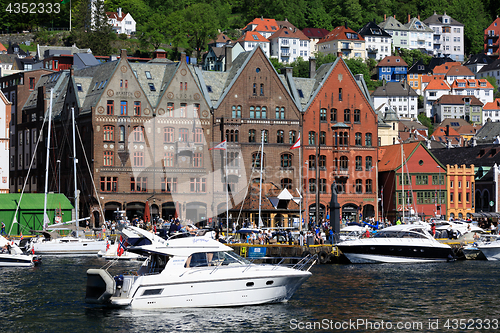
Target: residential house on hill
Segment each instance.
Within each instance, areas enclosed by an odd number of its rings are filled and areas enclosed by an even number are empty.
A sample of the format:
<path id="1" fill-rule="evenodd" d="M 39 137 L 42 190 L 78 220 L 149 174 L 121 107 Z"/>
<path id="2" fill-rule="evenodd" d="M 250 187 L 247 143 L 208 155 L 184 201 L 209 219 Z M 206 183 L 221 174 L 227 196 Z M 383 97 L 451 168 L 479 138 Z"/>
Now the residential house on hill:
<path id="1" fill-rule="evenodd" d="M 285 28 L 281 28 L 267 39 L 270 41 L 270 56 L 276 58 L 283 63 L 292 63 L 299 57 L 306 61 L 308 60 L 310 55 L 309 38 L 306 36 L 298 29 L 292 30 Z"/>
<path id="2" fill-rule="evenodd" d="M 378 146 L 384 146 L 396 144 L 399 137 L 399 118 L 395 109 L 384 104 L 377 109 L 378 127 Z"/>
<path id="3" fill-rule="evenodd" d="M 364 60 L 366 56 L 365 40 L 361 35 L 349 28 L 346 25 L 337 27 L 334 29 L 317 43 L 318 51 L 324 54 L 332 54 L 337 56 L 340 55 L 346 59 L 359 58 Z"/>
<path id="4" fill-rule="evenodd" d="M 445 118 L 438 126 L 443 127 L 449 126 L 459 133 L 464 140 L 464 144 L 468 144 L 472 138 L 481 127 L 480 125 L 473 125 L 468 122 L 462 118 Z"/>
<path id="5" fill-rule="evenodd" d="M 473 145 L 479 145 L 492 144 L 500 140 L 500 122 L 491 122 L 487 121 L 477 132 L 473 140 Z"/>
<path id="6" fill-rule="evenodd" d="M 10 44 L 9 43 L 9 47 L 7 49 L 7 54 L 13 54 L 20 58 L 23 58 L 29 56 L 29 52 L 27 52 L 21 49 L 19 45 L 20 44 L 14 43 Z"/>
<path id="7" fill-rule="evenodd" d="M 125 34 L 129 36 L 136 33 L 136 22 L 130 13 L 123 13 L 121 8 L 117 8 L 117 12 L 105 12 L 108 17 L 108 22 L 112 27 L 113 31 L 114 31 L 118 34 Z"/>
<path id="8" fill-rule="evenodd" d="M 460 79 L 467 80 L 475 79 L 474 73 L 464 66 L 460 65 L 458 66 L 452 66 L 448 71 L 446 74 L 446 78 L 449 84 L 451 84 L 456 80 Z"/>
<path id="9" fill-rule="evenodd" d="M 257 32 L 266 39 L 279 30 L 280 28 L 278 24 L 275 19 L 261 18 L 256 18 L 241 30 L 244 32 Z"/>
<path id="10" fill-rule="evenodd" d="M 420 95 L 422 90 L 422 76 L 427 74 L 428 72 L 427 66 L 425 65 L 421 59 L 420 59 L 411 66 L 407 71 L 407 80 L 409 85 Z"/>
<path id="11" fill-rule="evenodd" d="M 427 85 L 424 90 L 424 104 L 425 112 L 427 117 L 432 117 L 432 107 L 435 101 L 436 101 L 442 96 L 451 93 L 451 88 L 446 80 L 436 80 L 432 79 Z"/>
<path id="12" fill-rule="evenodd" d="M 408 67 L 408 65 L 401 57 L 397 56 L 388 56 L 383 59 L 377 64 L 378 80 L 384 80 L 387 82 L 398 82 L 406 79 Z"/>
<path id="13" fill-rule="evenodd" d="M 409 28 L 409 49 L 418 49 L 428 54 L 432 55 L 434 50 L 433 41 L 433 35 L 434 31 L 421 21 L 419 17 L 415 18 L 410 18 L 410 15 L 408 15 L 408 23 L 404 25 Z"/>
<path id="14" fill-rule="evenodd" d="M 493 62 L 494 60 L 489 57 L 484 53 L 480 53 L 470 56 L 470 57 L 467 61 L 463 63 L 463 65 L 470 69 L 475 75 L 478 73 L 481 68 Z M 476 78 L 478 78 L 477 75 Z"/>
<path id="15" fill-rule="evenodd" d="M 368 58 L 379 60 L 391 55 L 392 49 L 392 36 L 385 31 L 374 22 L 370 21 L 357 32 L 365 39 L 366 54 Z"/>
<path id="16" fill-rule="evenodd" d="M 448 125 L 445 127 L 440 126 L 435 128 L 433 133 L 431 135 L 431 139 L 441 142 L 446 145 L 446 147 L 450 148 L 455 147 L 460 147 L 464 145 L 464 141 L 458 132 L 456 131 Z"/>
<path id="17" fill-rule="evenodd" d="M 329 32 L 329 30 L 321 28 L 306 28 L 301 31 L 305 34 L 304 35 L 308 37 L 310 41 L 310 50 L 309 54 L 313 54 L 319 51 L 317 46 L 317 42 L 327 35 Z"/>
<path id="18" fill-rule="evenodd" d="M 442 15 L 438 15 L 435 11 L 434 14 L 423 21 L 426 25 L 434 31 L 433 35 L 434 55 L 446 54 L 456 61 L 462 62 L 464 59 L 464 54 L 465 50 L 464 45 L 464 25 L 451 17 L 445 13 Z"/>
<path id="19" fill-rule="evenodd" d="M 251 51 L 256 48 L 261 47 L 268 58 L 270 55 L 270 41 L 265 37 L 256 31 L 246 31 L 236 42 L 241 44 L 241 45 L 246 52 Z"/>
<path id="20" fill-rule="evenodd" d="M 418 94 L 407 84 L 409 83 L 402 81 L 404 82 L 389 82 L 375 89 L 375 90 L 371 95 L 374 107 L 377 110 L 380 106 L 385 105 L 392 108 L 396 111 L 399 118 L 403 117 L 406 118 L 412 118 L 416 119 L 417 115 L 418 99 Z"/>
<path id="21" fill-rule="evenodd" d="M 483 122 L 482 121 L 483 126 L 486 122 L 492 121 L 490 122 L 500 122 L 500 98 L 496 98 L 493 102 L 486 103 L 483 107 L 483 118 L 482 116 Z"/>
<path id="22" fill-rule="evenodd" d="M 487 78 L 488 76 L 492 77 L 496 80 L 496 84 L 500 86 L 500 59 L 496 59 L 491 63 L 482 67 L 476 74 L 477 79 L 478 78 Z"/>
<path id="23" fill-rule="evenodd" d="M 466 95 L 443 95 L 433 103 L 432 114 L 436 122 L 443 122 L 446 118 L 465 119 L 466 123 L 470 121 L 476 124 L 481 124 L 483 105 L 481 101 L 474 96 Z"/>
<path id="24" fill-rule="evenodd" d="M 456 79 L 451 86 L 451 93 L 455 95 L 470 95 L 474 96 L 480 100 L 484 104 L 488 103 L 493 101 L 494 93 L 494 87 L 485 79 Z"/>
<path id="25" fill-rule="evenodd" d="M 498 58 L 499 54 L 500 38 L 499 39 L 500 31 L 500 19 L 497 14 L 496 18 L 484 31 L 484 52 L 489 56 L 494 58 Z"/>
<path id="26" fill-rule="evenodd" d="M 400 145 L 387 146 L 379 148 L 379 161 L 378 165 L 379 177 L 379 187 L 384 209 L 384 214 L 390 221 L 394 221 L 401 217 L 404 210 L 404 215 L 417 214 L 422 218 L 427 218 L 438 215 L 446 215 L 446 210 L 445 167 L 425 146 L 422 142 L 413 142 Z"/>
<path id="27" fill-rule="evenodd" d="M 215 40 L 210 41 L 207 45 L 210 47 L 210 46 L 215 47 L 222 47 L 228 44 L 232 44 L 233 42 L 230 38 L 223 33 L 222 32 L 218 34 Z"/>
<path id="28" fill-rule="evenodd" d="M 224 71 L 229 69 L 232 65 L 232 61 L 241 53 L 245 51 L 240 43 L 235 43 L 233 44 L 227 44 L 221 47 L 209 46 L 209 50 L 204 56 L 203 69 L 206 70 Z"/>
<path id="29" fill-rule="evenodd" d="M 391 16 L 387 18 L 384 14 L 384 22 L 378 24 L 381 28 L 385 30 L 388 34 L 392 36 L 392 43 L 395 49 L 404 48 L 409 49 L 409 33 L 410 29 L 406 26 L 400 22 L 394 17 Z"/>

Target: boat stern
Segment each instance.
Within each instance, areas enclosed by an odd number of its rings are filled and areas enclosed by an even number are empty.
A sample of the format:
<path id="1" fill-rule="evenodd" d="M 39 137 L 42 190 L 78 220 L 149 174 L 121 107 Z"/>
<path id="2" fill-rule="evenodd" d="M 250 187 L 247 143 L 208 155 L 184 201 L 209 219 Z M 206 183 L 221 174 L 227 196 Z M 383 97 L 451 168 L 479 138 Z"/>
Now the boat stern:
<path id="1" fill-rule="evenodd" d="M 108 304 L 116 289 L 116 283 L 112 276 L 104 269 L 87 269 L 87 282 L 86 291 L 85 302 L 91 304 Z"/>

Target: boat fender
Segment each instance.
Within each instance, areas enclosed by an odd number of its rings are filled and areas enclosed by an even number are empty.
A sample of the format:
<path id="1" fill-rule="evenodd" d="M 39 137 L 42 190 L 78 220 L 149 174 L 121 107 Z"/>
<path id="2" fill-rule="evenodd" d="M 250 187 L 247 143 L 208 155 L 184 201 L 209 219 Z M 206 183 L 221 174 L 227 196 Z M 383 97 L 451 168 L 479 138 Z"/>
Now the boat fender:
<path id="1" fill-rule="evenodd" d="M 320 251 L 318 254 L 318 258 L 320 263 L 323 264 L 327 263 L 329 258 L 328 255 L 325 251 Z"/>
<path id="2" fill-rule="evenodd" d="M 306 257 L 311 255 L 312 254 L 308 251 L 304 251 L 301 256 L 302 257 Z"/>

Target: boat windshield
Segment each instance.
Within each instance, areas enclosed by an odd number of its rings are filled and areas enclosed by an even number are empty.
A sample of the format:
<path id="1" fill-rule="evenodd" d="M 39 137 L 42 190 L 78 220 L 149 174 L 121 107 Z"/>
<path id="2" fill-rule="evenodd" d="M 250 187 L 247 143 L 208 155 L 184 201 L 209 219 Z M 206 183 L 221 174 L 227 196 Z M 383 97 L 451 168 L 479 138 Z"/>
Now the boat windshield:
<path id="1" fill-rule="evenodd" d="M 247 260 L 232 252 L 217 251 L 219 252 L 206 252 L 194 253 L 186 259 L 185 267 L 199 267 L 216 266 L 223 265 L 221 266 L 232 265 L 247 265 L 251 263 Z"/>
<path id="2" fill-rule="evenodd" d="M 410 230 L 403 230 L 405 231 L 399 230 L 395 231 L 389 230 L 383 230 L 376 233 L 373 237 L 380 238 L 428 238 L 422 229 L 414 229 Z"/>

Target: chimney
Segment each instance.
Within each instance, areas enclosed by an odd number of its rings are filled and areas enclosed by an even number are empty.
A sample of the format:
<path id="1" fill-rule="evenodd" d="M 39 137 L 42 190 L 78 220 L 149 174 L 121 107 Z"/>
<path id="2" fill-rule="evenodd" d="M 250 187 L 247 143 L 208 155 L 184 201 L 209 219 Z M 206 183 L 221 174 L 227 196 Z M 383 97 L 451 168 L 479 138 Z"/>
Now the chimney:
<path id="1" fill-rule="evenodd" d="M 445 135 L 448 137 L 450 133 L 449 129 L 450 127 L 450 125 L 446 125 Z"/>
<path id="2" fill-rule="evenodd" d="M 338 51 L 337 53 L 337 57 L 342 58 L 342 52 Z"/>
<path id="3" fill-rule="evenodd" d="M 410 22 L 411 18 L 410 14 L 408 14 L 408 24 Z"/>
<path id="4" fill-rule="evenodd" d="M 420 20 L 420 15 L 417 15 L 417 19 Z"/>
<path id="5" fill-rule="evenodd" d="M 181 52 L 181 62 L 186 62 L 186 52 Z"/>
<path id="6" fill-rule="evenodd" d="M 122 16 L 122 10 L 120 6 L 117 10 L 118 17 L 121 18 Z"/>
<path id="7" fill-rule="evenodd" d="M 158 49 L 153 52 L 153 58 L 157 58 L 166 59 L 167 55 L 167 52 L 162 49 Z"/>
<path id="8" fill-rule="evenodd" d="M 225 48 L 225 71 L 229 71 L 232 65 L 232 46 L 226 45 Z"/>
<path id="9" fill-rule="evenodd" d="M 126 59 L 127 57 L 127 50 L 125 49 L 121 49 L 120 54 L 120 58 L 122 58 Z"/>
<path id="10" fill-rule="evenodd" d="M 293 67 L 286 67 L 282 69 L 282 73 L 284 73 L 286 77 L 287 76 L 293 76 Z"/>
<path id="11" fill-rule="evenodd" d="M 345 21 L 345 28 L 347 29 L 348 28 L 347 21 Z"/>
<path id="12" fill-rule="evenodd" d="M 74 71 L 76 67 L 77 66 L 73 65 L 70 67 L 70 77 L 73 77 L 74 75 Z"/>
<path id="13" fill-rule="evenodd" d="M 386 14 L 384 14 L 384 21 L 388 20 L 387 19 Z"/>
<path id="14" fill-rule="evenodd" d="M 309 76 L 310 78 L 314 78 L 315 74 L 316 66 L 316 59 L 314 57 L 310 57 L 309 60 Z"/>

